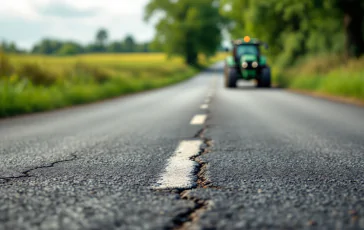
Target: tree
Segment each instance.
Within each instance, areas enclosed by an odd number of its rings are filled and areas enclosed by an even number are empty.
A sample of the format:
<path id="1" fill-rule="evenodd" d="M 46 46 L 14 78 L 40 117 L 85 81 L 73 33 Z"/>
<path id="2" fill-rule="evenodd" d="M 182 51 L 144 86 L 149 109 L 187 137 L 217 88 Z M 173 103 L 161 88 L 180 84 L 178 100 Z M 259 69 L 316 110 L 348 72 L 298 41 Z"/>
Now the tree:
<path id="1" fill-rule="evenodd" d="M 223 22 L 223 20 L 219 13 L 219 5 L 217 0 L 180 0 L 176 1 L 166 0 L 153 0 L 145 7 L 145 20 L 148 21 L 157 13 L 162 13 L 159 21 L 156 27 L 157 33 L 154 42 L 158 44 L 170 55 L 174 55 L 175 54 L 184 56 L 186 64 L 195 65 L 198 63 L 198 54 L 202 53 L 208 56 L 213 55 L 221 41 L 221 29 Z"/>
<path id="2" fill-rule="evenodd" d="M 16 44 L 14 43 L 16 42 L 11 42 L 9 43 L 5 41 L 2 41 L 0 45 L 0 51 L 10 53 L 24 53 L 25 51 L 18 48 Z"/>
<path id="3" fill-rule="evenodd" d="M 127 35 L 124 40 L 124 48 L 125 52 L 135 52 L 136 50 L 136 43 L 132 35 Z"/>
<path id="4" fill-rule="evenodd" d="M 102 28 L 98 30 L 96 34 L 96 43 L 103 47 L 104 47 L 106 42 L 108 38 L 108 33 L 106 29 L 104 29 Z"/>
<path id="5" fill-rule="evenodd" d="M 77 54 L 77 50 L 76 47 L 70 44 L 64 44 L 58 52 L 59 55 L 72 55 Z"/>
<path id="6" fill-rule="evenodd" d="M 57 53 L 60 48 L 62 47 L 63 43 L 60 41 L 59 41 L 52 39 L 47 38 L 45 39 L 44 39 L 37 44 L 35 44 L 32 50 L 32 53 L 46 54 L 49 55 Z"/>
<path id="7" fill-rule="evenodd" d="M 13 42 L 12 41 L 9 45 L 9 52 L 13 53 L 17 53 L 18 51 L 16 44 Z"/>
<path id="8" fill-rule="evenodd" d="M 337 4 L 342 10 L 343 16 L 344 26 L 346 37 L 345 45 L 346 49 L 346 56 L 353 56 L 358 57 L 364 53 L 364 40 L 363 36 L 364 32 L 363 33 L 364 27 L 364 2 L 361 0 L 338 0 Z"/>
<path id="9" fill-rule="evenodd" d="M 149 52 L 149 43 L 144 43 L 140 45 L 141 47 L 141 52 Z"/>
<path id="10" fill-rule="evenodd" d="M 83 52 L 83 47 L 78 44 L 74 42 L 65 42 L 57 52 L 57 54 L 62 55 L 73 55 L 78 54 Z"/>
<path id="11" fill-rule="evenodd" d="M 114 41 L 116 42 L 112 42 L 108 47 L 107 50 L 108 52 L 117 53 L 122 52 L 124 51 L 122 42 Z"/>

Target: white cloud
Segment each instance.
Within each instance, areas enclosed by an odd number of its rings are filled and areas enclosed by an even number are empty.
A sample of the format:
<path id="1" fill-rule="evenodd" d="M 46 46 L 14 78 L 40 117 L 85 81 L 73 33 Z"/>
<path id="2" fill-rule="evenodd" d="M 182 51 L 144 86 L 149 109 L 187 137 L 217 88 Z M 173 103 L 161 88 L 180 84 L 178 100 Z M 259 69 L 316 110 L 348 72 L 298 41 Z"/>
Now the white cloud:
<path id="1" fill-rule="evenodd" d="M 111 40 L 121 39 L 127 34 L 133 34 L 138 41 L 146 41 L 152 39 L 154 32 L 153 24 L 146 24 L 143 20 L 143 15 L 144 7 L 148 2 L 148 0 L 65 0 L 13 0 L 11 1 L 3 1 L 0 10 L 0 40 L 5 39 L 9 41 L 14 41 L 21 46 L 28 48 L 36 42 L 45 37 L 50 37 L 78 41 L 83 43 L 87 43 L 92 41 L 98 28 L 103 27 L 107 29 Z"/>

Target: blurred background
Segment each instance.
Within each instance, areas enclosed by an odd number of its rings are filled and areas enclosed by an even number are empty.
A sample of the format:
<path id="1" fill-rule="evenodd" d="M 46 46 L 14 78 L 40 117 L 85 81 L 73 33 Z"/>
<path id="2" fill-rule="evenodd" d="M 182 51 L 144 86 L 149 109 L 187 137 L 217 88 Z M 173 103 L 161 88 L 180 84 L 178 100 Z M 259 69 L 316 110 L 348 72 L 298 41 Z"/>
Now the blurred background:
<path id="1" fill-rule="evenodd" d="M 204 0 L 82 0 L 78 1 L 64 0 L 15 0 L 2 2 L 0 9 L 0 117 L 47 110 L 73 105 L 164 86 L 179 82 L 189 78 L 207 66 L 225 58 L 231 48 L 230 41 L 247 35 L 269 43 L 269 49 L 265 51 L 273 70 L 273 81 L 275 86 L 284 87 L 301 91 L 343 98 L 360 103 L 364 102 L 364 58 L 361 57 L 364 52 L 364 1 L 360 0 Z"/>

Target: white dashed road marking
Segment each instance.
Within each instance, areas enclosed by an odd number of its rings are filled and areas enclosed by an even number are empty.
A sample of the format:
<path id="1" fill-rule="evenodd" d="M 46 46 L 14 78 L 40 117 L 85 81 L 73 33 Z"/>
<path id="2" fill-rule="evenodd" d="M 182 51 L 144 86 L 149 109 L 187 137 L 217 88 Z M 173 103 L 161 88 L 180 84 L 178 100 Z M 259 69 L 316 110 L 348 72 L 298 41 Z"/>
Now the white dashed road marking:
<path id="1" fill-rule="evenodd" d="M 204 124 L 205 120 L 206 122 L 207 115 L 205 114 L 197 114 L 199 115 L 195 115 L 192 119 L 190 123 L 192 125 L 200 125 Z"/>
<path id="2" fill-rule="evenodd" d="M 208 108 L 208 104 L 203 104 L 203 106 L 202 104 L 200 108 L 203 109 L 207 109 Z"/>
<path id="3" fill-rule="evenodd" d="M 190 158 L 199 154 L 201 143 L 202 145 L 202 140 L 190 140 L 186 141 L 182 141 L 176 149 L 172 156 L 169 160 L 164 173 L 161 178 L 158 182 L 158 185 L 153 188 L 155 189 L 159 189 L 182 188 L 190 188 L 194 186 L 194 177 L 193 173 L 194 169 L 198 164 L 194 161 L 190 159 Z"/>
<path id="4" fill-rule="evenodd" d="M 199 164 L 190 158 L 199 155 L 200 147 L 203 142 L 202 140 L 186 140 L 180 142 L 174 153 L 168 162 L 165 171 L 161 176 L 156 186 L 152 187 L 155 189 L 164 189 L 183 188 L 185 189 L 194 187 L 195 181 L 195 177 L 194 173 L 195 167 Z M 196 114 L 189 123 L 192 125 L 203 125 L 207 118 L 207 114 Z M 208 104 L 213 96 L 213 92 L 211 90 L 206 97 L 205 103 L 200 106 L 201 109 L 207 109 L 209 105 Z"/>

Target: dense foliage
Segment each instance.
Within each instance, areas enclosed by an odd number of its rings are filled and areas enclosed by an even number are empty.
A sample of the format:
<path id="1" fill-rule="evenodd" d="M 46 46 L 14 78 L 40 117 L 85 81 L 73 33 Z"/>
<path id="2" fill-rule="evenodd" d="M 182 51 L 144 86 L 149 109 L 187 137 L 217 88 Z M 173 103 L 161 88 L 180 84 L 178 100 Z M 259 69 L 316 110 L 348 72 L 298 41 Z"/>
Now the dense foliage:
<path id="1" fill-rule="evenodd" d="M 363 30 L 364 1 L 359 0 L 266 0 L 222 0 L 220 8 L 221 14 L 231 19 L 230 30 L 233 38 L 249 35 L 256 37 L 267 42 L 270 46 L 270 55 L 278 63 L 286 65 L 291 64 L 300 57 L 307 54 L 334 53 L 345 53 L 349 56 L 359 56 L 364 53 Z"/>
<path id="2" fill-rule="evenodd" d="M 219 13 L 219 5 L 217 0 L 180 0 L 176 1 L 166 0 L 151 0 L 145 10 L 145 19 L 150 20 L 153 16 L 157 15 L 159 19 L 156 28 L 157 34 L 155 38 L 154 43 L 157 47 L 161 47 L 164 51 L 170 55 L 178 54 L 184 57 L 187 64 L 193 65 L 197 64 L 198 53 L 202 53 L 208 56 L 213 55 L 216 51 L 221 42 L 221 34 L 222 18 Z"/>

